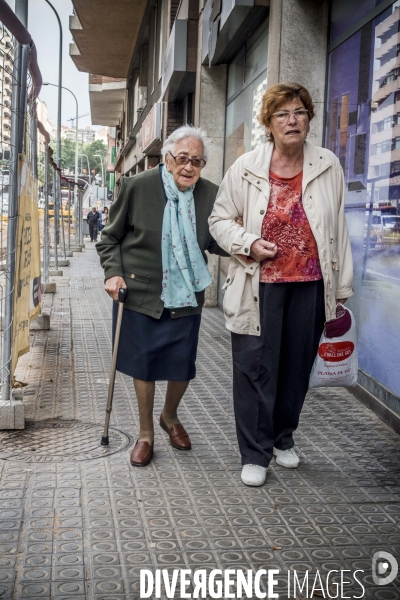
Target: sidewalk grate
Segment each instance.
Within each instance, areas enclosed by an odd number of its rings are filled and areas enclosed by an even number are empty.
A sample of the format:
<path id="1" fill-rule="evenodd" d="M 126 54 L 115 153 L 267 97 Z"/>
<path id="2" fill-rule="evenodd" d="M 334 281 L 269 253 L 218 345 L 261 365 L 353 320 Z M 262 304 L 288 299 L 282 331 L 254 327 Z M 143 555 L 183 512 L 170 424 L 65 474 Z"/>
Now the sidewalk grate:
<path id="1" fill-rule="evenodd" d="M 6 431 L 0 433 L 0 459 L 14 461 L 49 463 L 92 460 L 106 457 L 126 449 L 130 445 L 132 440 L 129 435 L 115 428 L 110 428 L 110 444 L 106 447 L 100 445 L 100 440 L 104 429 L 99 425 L 74 421 L 49 420 L 51 421 L 28 421 L 24 430 L 16 431 Z"/>

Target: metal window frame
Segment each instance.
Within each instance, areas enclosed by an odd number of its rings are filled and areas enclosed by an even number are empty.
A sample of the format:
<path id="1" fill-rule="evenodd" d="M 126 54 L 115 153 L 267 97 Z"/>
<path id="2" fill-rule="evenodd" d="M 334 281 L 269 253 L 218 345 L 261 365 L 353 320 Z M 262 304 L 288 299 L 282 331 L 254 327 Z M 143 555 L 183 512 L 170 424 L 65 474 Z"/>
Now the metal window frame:
<path id="1" fill-rule="evenodd" d="M 394 4 L 395 0 L 384 0 L 362 18 L 358 20 L 355 24 L 340 35 L 335 41 L 328 45 L 328 54 L 339 46 L 346 41 L 371 21 L 378 16 L 388 8 Z M 331 14 L 330 16 L 329 27 L 331 23 Z"/>
<path id="2" fill-rule="evenodd" d="M 327 102 L 328 102 L 329 77 L 330 57 L 331 53 L 338 47 L 345 42 L 388 8 L 394 4 L 395 0 L 383 0 L 380 4 L 370 11 L 362 18 L 358 20 L 355 24 L 344 32 L 332 43 L 328 44 L 326 58 L 325 84 L 323 126 L 322 142 L 324 147 L 326 147 Z M 329 5 L 328 32 L 330 29 L 332 18 L 332 4 L 334 0 L 330 0 Z"/>

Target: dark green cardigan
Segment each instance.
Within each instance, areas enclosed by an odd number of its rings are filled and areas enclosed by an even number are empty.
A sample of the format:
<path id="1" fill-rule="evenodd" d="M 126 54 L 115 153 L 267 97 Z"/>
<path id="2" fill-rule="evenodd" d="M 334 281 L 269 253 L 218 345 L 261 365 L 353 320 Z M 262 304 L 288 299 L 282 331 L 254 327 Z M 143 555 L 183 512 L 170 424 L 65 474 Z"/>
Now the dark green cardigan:
<path id="1" fill-rule="evenodd" d="M 119 193 L 110 208 L 109 222 L 101 232 L 101 239 L 96 246 L 106 279 L 116 276 L 124 277 L 128 290 L 126 308 L 157 318 L 161 317 L 164 305 L 160 298 L 162 290 L 162 262 L 161 243 L 163 218 L 166 201 L 158 167 L 130 177 L 121 178 Z M 211 213 L 219 186 L 201 177 L 196 184 L 194 191 L 197 237 L 199 246 L 206 261 L 205 249 L 211 253 L 228 256 L 218 245 L 209 233 L 208 218 Z M 200 313 L 204 302 L 204 291 L 195 294 L 199 306 L 170 309 L 171 317 L 175 318 Z"/>

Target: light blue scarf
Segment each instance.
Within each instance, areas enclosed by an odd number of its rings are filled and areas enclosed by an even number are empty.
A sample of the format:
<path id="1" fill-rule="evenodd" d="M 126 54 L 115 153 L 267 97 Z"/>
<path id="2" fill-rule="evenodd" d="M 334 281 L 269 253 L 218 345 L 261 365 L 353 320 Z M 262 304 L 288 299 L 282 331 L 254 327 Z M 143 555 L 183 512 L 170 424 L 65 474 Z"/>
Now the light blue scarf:
<path id="1" fill-rule="evenodd" d="M 162 237 L 162 257 L 163 277 L 161 298 L 166 308 L 176 308 L 190 306 L 197 306 L 195 293 L 203 290 L 213 281 L 203 257 L 197 241 L 196 230 L 196 219 L 193 192 L 195 186 L 191 186 L 186 191 L 181 191 L 177 188 L 173 176 L 164 165 L 161 170 L 163 183 L 167 199 L 163 218 Z"/>

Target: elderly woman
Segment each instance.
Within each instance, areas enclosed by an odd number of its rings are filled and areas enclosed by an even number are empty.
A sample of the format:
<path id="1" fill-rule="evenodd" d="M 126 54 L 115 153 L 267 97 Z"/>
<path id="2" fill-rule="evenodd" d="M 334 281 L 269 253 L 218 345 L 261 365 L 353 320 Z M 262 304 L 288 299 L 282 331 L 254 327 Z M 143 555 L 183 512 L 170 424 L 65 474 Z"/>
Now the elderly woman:
<path id="1" fill-rule="evenodd" d="M 133 378 L 138 403 L 140 428 L 137 442 L 131 454 L 131 464 L 139 467 L 147 465 L 152 460 L 154 439 L 153 412 L 155 381 L 168 380 L 165 402 L 160 418 L 160 426 L 168 433 L 172 446 L 184 451 L 191 448 L 190 438 L 178 418 L 177 409 L 191 379 L 195 378 L 195 364 L 202 307 L 204 302 L 204 290 L 211 282 L 205 251 L 226 255 L 213 240 L 208 230 L 208 221 L 218 189 L 216 185 L 199 176 L 207 160 L 207 148 L 202 130 L 189 126 L 182 126 L 169 136 L 163 147 L 164 165 L 121 180 L 118 198 L 111 205 L 109 222 L 102 232 L 101 241 L 96 245 L 106 277 L 105 290 L 116 301 L 119 288 L 127 288 L 128 296 L 123 315 L 117 365 L 117 370 Z M 114 303 L 113 321 L 115 326 L 117 304 Z"/>
<path id="2" fill-rule="evenodd" d="M 305 141 L 315 110 L 308 90 L 299 84 L 290 82 L 273 85 L 263 96 L 260 121 L 266 128 L 268 140 L 264 145 L 240 157 L 228 171 L 222 183 L 209 221 L 211 233 L 220 246 L 232 255 L 225 284 L 224 309 L 227 328 L 232 332 L 233 374 L 233 393 L 238 441 L 242 458 L 242 481 L 247 485 L 261 486 L 265 481 L 267 468 L 274 454 L 279 465 L 289 468 L 298 467 L 299 459 L 294 449 L 293 433 L 298 426 L 300 414 L 308 388 L 309 378 L 325 319 L 330 320 L 336 317 L 336 305 L 352 295 L 352 258 L 344 212 L 344 181 L 342 168 L 335 154 Z"/>

